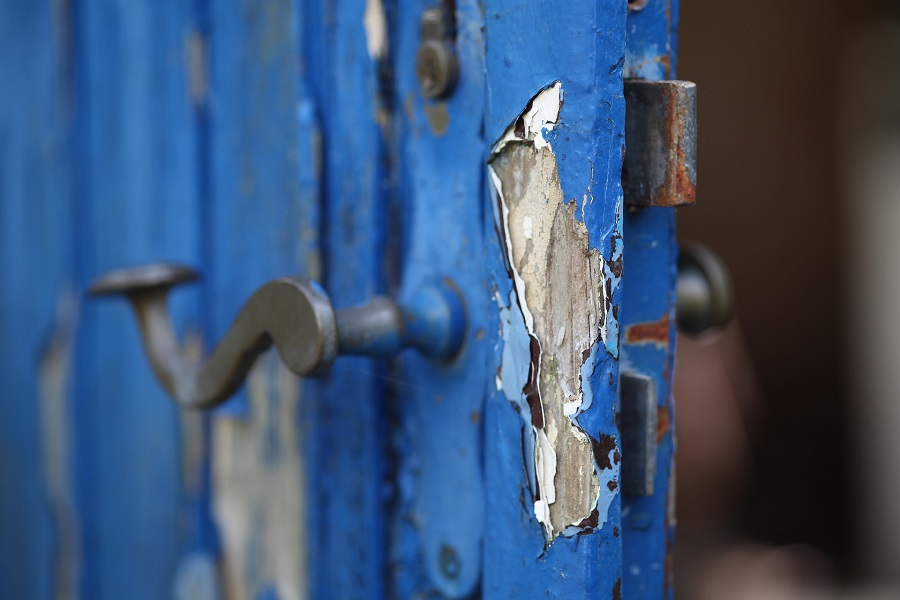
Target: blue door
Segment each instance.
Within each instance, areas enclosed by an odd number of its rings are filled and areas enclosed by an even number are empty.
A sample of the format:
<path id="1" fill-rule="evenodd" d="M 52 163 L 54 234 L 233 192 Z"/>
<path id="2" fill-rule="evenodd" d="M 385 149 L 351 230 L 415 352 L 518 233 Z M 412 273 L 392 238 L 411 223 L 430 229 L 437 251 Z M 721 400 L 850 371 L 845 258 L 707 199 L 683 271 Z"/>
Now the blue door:
<path id="1" fill-rule="evenodd" d="M 220 0 L 36 2 L 0 2 L 0 272 L 0 596 L 12 598 L 268 598 L 662 598 L 671 596 L 673 414 L 670 394 L 675 316 L 674 205 L 689 199 L 630 201 L 622 184 L 626 139 L 626 79 L 674 80 L 678 0 L 264 0 L 234 3 Z M 173 291 L 169 311 L 181 357 L 198 364 L 232 334 L 234 316 L 268 280 L 299 275 L 336 312 L 339 341 L 334 365 L 303 378 L 290 370 L 276 331 L 265 330 L 278 349 L 255 348 L 236 386 L 207 409 L 183 408 L 149 362 L 127 301 L 89 299 L 90 282 L 112 269 L 162 261 L 195 267 L 202 281 Z M 440 352 L 426 333 L 406 350 L 373 346 L 366 329 L 355 356 L 347 356 L 346 309 L 383 297 L 400 307 L 402 338 L 433 312 L 433 289 L 451 290 L 463 317 L 451 323 L 459 348 Z M 260 319 L 276 312 L 263 302 Z"/>

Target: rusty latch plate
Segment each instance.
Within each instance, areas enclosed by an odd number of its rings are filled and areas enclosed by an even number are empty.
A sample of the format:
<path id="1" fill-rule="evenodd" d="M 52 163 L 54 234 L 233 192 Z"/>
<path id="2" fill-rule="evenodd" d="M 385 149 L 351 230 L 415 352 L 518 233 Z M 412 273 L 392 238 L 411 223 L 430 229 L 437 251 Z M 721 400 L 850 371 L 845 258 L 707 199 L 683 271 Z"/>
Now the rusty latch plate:
<path id="1" fill-rule="evenodd" d="M 625 132 L 626 144 L 622 178 L 625 205 L 641 207 L 653 206 L 676 207 L 694 204 L 696 180 L 696 84 L 684 81 L 649 81 L 632 79 L 625 80 L 626 120 Z"/>

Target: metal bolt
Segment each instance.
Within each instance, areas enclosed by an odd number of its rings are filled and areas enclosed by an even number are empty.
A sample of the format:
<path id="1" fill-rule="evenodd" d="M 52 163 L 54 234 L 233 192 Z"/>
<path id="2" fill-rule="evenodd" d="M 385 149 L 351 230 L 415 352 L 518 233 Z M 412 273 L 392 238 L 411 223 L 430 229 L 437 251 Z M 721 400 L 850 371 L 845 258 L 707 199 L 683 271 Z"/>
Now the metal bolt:
<path id="1" fill-rule="evenodd" d="M 438 8 L 424 10 L 421 16 L 421 40 L 416 56 L 416 73 L 422 94 L 427 98 L 436 99 L 448 97 L 454 88 L 458 75 L 458 62 L 455 54 L 447 39 L 451 28 L 449 24 L 449 17 L 445 9 Z"/>
<path id="2" fill-rule="evenodd" d="M 449 579 L 456 580 L 460 576 L 462 565 L 458 554 L 455 548 L 446 544 L 441 546 L 439 557 L 440 569 L 443 576 Z"/>
<path id="3" fill-rule="evenodd" d="M 427 98 L 439 99 L 448 97 L 453 90 L 458 76 L 458 61 L 453 51 L 444 40 L 424 40 L 419 46 L 416 57 L 416 73 L 422 94 Z"/>

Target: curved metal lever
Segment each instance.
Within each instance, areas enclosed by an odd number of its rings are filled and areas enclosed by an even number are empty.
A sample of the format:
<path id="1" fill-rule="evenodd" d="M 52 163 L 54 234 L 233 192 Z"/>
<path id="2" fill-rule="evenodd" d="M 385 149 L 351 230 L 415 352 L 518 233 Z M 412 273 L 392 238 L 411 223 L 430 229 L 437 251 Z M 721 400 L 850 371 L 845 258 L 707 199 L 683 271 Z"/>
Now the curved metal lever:
<path id="1" fill-rule="evenodd" d="M 728 270 L 721 258 L 706 246 L 696 243 L 690 243 L 680 246 L 678 261 L 678 272 L 676 290 L 676 319 L 679 329 L 686 333 L 695 335 L 714 329 L 724 327 L 731 320 L 734 310 L 733 288 Z"/>
<path id="2" fill-rule="evenodd" d="M 183 407 L 206 408 L 222 403 L 237 390 L 258 355 L 274 344 L 287 367 L 300 376 L 317 374 L 328 368 L 339 353 L 387 358 L 410 346 L 433 358 L 450 358 L 460 349 L 465 331 L 465 309 L 460 295 L 448 286 L 425 288 L 401 306 L 386 297 L 376 297 L 363 305 L 335 311 L 326 293 L 316 282 L 302 278 L 282 277 L 266 283 L 249 298 L 208 359 L 199 364 L 189 359 L 177 338 L 168 313 L 167 296 L 172 287 L 198 278 L 197 273 L 187 267 L 169 264 L 153 264 L 140 267 L 113 271 L 96 280 L 89 290 L 92 295 L 125 295 L 136 314 L 144 348 L 156 375 L 168 393 Z"/>

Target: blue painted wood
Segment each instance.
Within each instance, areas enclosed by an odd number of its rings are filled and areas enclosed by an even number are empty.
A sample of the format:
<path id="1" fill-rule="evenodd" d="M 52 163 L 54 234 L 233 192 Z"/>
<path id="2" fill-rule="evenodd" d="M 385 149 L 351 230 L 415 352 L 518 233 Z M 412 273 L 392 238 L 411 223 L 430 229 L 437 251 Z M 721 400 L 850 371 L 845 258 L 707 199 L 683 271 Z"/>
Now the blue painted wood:
<path id="1" fill-rule="evenodd" d="M 648 497 L 625 496 L 623 500 L 623 594 L 628 599 L 672 598 L 672 549 L 674 542 L 674 412 L 671 387 L 674 364 L 674 319 L 677 246 L 675 240 L 675 208 L 648 208 L 627 211 L 624 220 L 625 258 L 623 280 L 622 331 L 622 369 L 653 378 L 657 394 L 658 416 L 658 434 L 657 471 L 653 495 Z M 628 12 L 625 76 L 656 80 L 675 77 L 678 0 L 650 1 L 642 11 Z"/>
<path id="2" fill-rule="evenodd" d="M 318 135 L 309 107 L 310 99 L 301 92 L 299 51 L 301 47 L 299 11 L 292 1 L 238 4 L 221 0 L 209 0 L 209 88 L 208 93 L 210 166 L 209 217 L 204 227 L 209 240 L 208 268 L 210 292 L 210 336 L 216 341 L 226 331 L 240 307 L 257 288 L 270 279 L 290 273 L 317 277 L 321 269 L 316 252 L 318 239 L 318 189 L 315 183 L 313 144 Z"/>
<path id="3" fill-rule="evenodd" d="M 579 2 L 488 0 L 485 4 L 487 49 L 486 64 L 488 99 L 485 121 L 485 139 L 495 141 L 538 91 L 560 80 L 564 96 L 559 125 L 547 135 L 557 159 L 564 198 L 576 202 L 576 217 L 586 224 L 591 247 L 598 249 L 606 262 L 608 331 L 604 348 L 599 342 L 582 373 L 588 373 L 594 400 L 589 409 L 575 417 L 580 427 L 612 456 L 618 447 L 616 423 L 618 359 L 617 317 L 621 300 L 620 285 L 622 191 L 620 185 L 621 155 L 624 133 L 624 102 L 622 92 L 622 66 L 624 62 L 625 5 L 617 1 Z M 620 498 L 617 490 L 601 486 L 598 528 L 568 537 L 559 537 L 545 550 L 542 530 L 532 514 L 529 482 L 523 464 L 523 441 L 530 432 L 523 428 L 523 420 L 511 403 L 519 402 L 491 386 L 486 408 L 485 467 L 489 490 L 485 524 L 484 595 L 491 598 L 529 597 L 537 593 L 548 598 L 617 598 L 621 596 Z M 512 288 L 491 218 L 486 218 L 486 236 L 492 241 L 489 255 L 492 277 L 502 307 Z M 500 364 L 503 342 L 496 339 L 495 364 Z M 500 318 L 495 316 L 487 333 L 494 339 Z"/>
<path id="4" fill-rule="evenodd" d="M 460 76 L 452 96 L 443 102 L 423 99 L 415 73 L 415 58 L 420 39 L 420 15 L 434 4 L 425 0 L 399 3 L 392 42 L 397 128 L 396 163 L 404 237 L 407 246 L 403 255 L 402 295 L 413 294 L 418 287 L 450 279 L 466 299 L 468 321 L 465 347 L 453 361 L 439 363 L 409 352 L 396 363 L 397 430 L 395 442 L 398 495 L 392 529 L 392 555 L 393 593 L 398 597 L 425 597 L 436 590 L 448 598 L 466 597 L 480 587 L 484 534 L 485 489 L 482 442 L 485 389 L 494 378 L 489 365 L 490 347 L 485 332 L 490 295 L 485 276 L 483 233 L 481 229 L 485 142 L 482 134 L 485 102 L 483 13 L 479 2 L 468 0 L 455 2 L 456 45 Z"/>
<path id="5" fill-rule="evenodd" d="M 0 584 L 4 597 L 46 599 L 53 597 L 55 549 L 71 532 L 59 526 L 71 508 L 69 463 L 42 443 L 46 432 L 66 429 L 53 413 L 53 406 L 65 411 L 71 400 L 65 378 L 72 349 L 74 306 L 74 238 L 69 227 L 73 214 L 69 192 L 68 140 L 70 100 L 65 13 L 49 2 L 4 2 L 0 4 L 0 36 L 4 40 L 0 63 L 0 190 L 0 378 L 3 387 L 0 399 Z M 49 378 L 59 376 L 62 389 L 48 389 Z"/>
<path id="6" fill-rule="evenodd" d="M 206 98 L 209 114 L 209 180 L 208 219 L 204 225 L 208 240 L 209 300 L 208 340 L 217 341 L 229 327 L 238 310 L 258 287 L 274 277 L 297 274 L 320 279 L 322 271 L 319 251 L 321 199 L 320 181 L 321 159 L 319 116 L 301 72 L 308 31 L 303 3 L 282 0 L 256 3 L 207 0 L 210 79 Z M 213 436 L 241 428 L 240 447 L 214 449 L 213 467 L 231 462 L 253 465 L 252 469 L 269 473 L 261 484 L 275 487 L 278 468 L 305 460 L 299 454 L 305 450 L 309 485 L 316 485 L 313 434 L 318 429 L 316 384 L 301 381 L 296 392 L 282 383 L 287 376 L 274 353 L 258 361 L 248 381 L 255 377 L 262 383 L 251 395 L 249 383 L 214 416 Z M 317 538 L 316 519 L 301 513 L 283 520 L 262 495 L 242 491 L 253 475 L 244 468 L 229 485 L 213 483 L 213 507 L 238 506 L 241 510 L 215 513 L 223 542 L 222 558 L 232 573 L 227 588 L 239 597 L 276 597 L 279 589 L 296 596 L 308 593 L 308 566 L 288 536 L 298 538 L 298 545 Z M 294 413 L 298 420 L 288 426 L 298 432 L 297 436 L 282 436 L 279 420 Z M 315 513 L 315 496 L 301 488 L 295 494 L 307 496 L 307 509 Z M 304 475 L 291 473 L 299 486 L 303 486 Z M 297 499 L 296 513 L 305 511 Z M 280 493 L 293 494 L 286 486 Z"/>
<path id="7" fill-rule="evenodd" d="M 385 289 L 389 180 L 386 168 L 385 116 L 378 62 L 368 51 L 364 19 L 368 3 L 364 0 L 352 0 L 338 3 L 322 1 L 304 3 L 305 42 L 304 70 L 321 125 L 323 282 L 337 308 L 365 301 Z M 310 575 L 312 598 L 378 599 L 385 597 L 387 477 L 386 453 L 389 436 L 384 392 L 387 372 L 384 362 L 348 357 L 339 359 L 321 385 L 319 402 L 310 432 L 313 437 L 309 455 Z"/>
<path id="8" fill-rule="evenodd" d="M 298 272 L 321 278 L 338 308 L 387 291 L 408 298 L 420 285 L 451 277 L 466 298 L 470 320 L 466 347 L 456 359 L 439 364 L 409 352 L 392 363 L 342 357 L 323 383 L 303 383 L 296 426 L 306 457 L 306 543 L 309 555 L 297 593 L 317 598 L 452 597 L 657 598 L 663 590 L 672 531 L 666 518 L 672 447 L 671 431 L 662 431 L 656 496 L 621 499 L 615 486 L 601 489 L 602 525 L 554 540 L 548 548 L 533 512 L 525 444 L 530 433 L 514 404 L 522 399 L 498 390 L 495 380 L 507 340 L 498 335 L 511 289 L 485 169 L 491 145 L 538 91 L 560 80 L 565 101 L 557 128 L 547 134 L 557 158 L 564 197 L 574 199 L 591 241 L 606 261 L 608 334 L 586 360 L 594 403 L 575 419 L 590 437 L 615 452 L 620 315 L 623 366 L 655 377 L 662 414 L 671 417 L 670 397 L 674 211 L 654 209 L 622 215 L 620 175 L 624 122 L 622 71 L 648 78 L 672 75 L 676 7 L 656 2 L 629 18 L 627 50 L 625 3 L 499 0 L 453 2 L 461 79 L 446 103 L 423 100 L 413 71 L 421 11 L 433 3 L 360 0 L 229 4 L 221 0 L 185 0 L 164 9 L 111 0 L 80 3 L 71 22 L 51 14 L 48 3 L 0 3 L 0 26 L 15 52 L 0 57 L 0 77 L 21 81 L 20 93 L 0 96 L 1 370 L 8 391 L 0 400 L 9 418 L 0 423 L 0 474 L 21 484 L 0 498 L 1 575 L 18 597 L 50 597 L 61 537 L 58 482 L 74 481 L 78 588 L 84 598 L 169 598 L 183 552 L 221 553 L 209 508 L 216 500 L 207 462 L 199 489 L 183 490 L 179 418 L 151 375 L 124 303 L 87 304 L 68 322 L 64 312 L 66 283 L 81 289 L 88 278 L 114 266 L 170 258 L 201 266 L 207 277 L 200 289 L 177 294 L 174 315 L 180 328 L 200 332 L 211 346 L 251 292 L 269 277 Z M 47 357 L 63 356 L 74 350 L 72 406 L 70 475 L 50 479 L 39 467 L 44 440 L 38 426 L 46 391 Z M 261 577 L 245 583 L 249 596 L 276 597 L 286 583 Z M 31 52 L 52 31 L 70 31 L 75 41 L 70 66 L 62 56 L 63 39 Z M 666 342 L 628 341 L 629 327 L 656 323 Z M 381 54 L 373 37 L 373 11 L 384 10 L 388 45 Z M 252 418 L 245 396 L 211 423 Z M 74 136 L 69 142 L 64 110 L 73 118 Z M 10 548 L 30 565 L 19 569 Z M 625 272 L 619 285 L 625 230 Z M 77 159 L 68 171 L 66 149 Z"/>
<path id="9" fill-rule="evenodd" d="M 100 0 L 78 5 L 75 20 L 77 94 L 75 108 L 79 181 L 75 187 L 82 287 L 87 279 L 111 268 L 168 258 L 198 264 L 199 211 L 194 117 L 185 62 L 186 35 L 191 29 L 192 6 L 188 0 L 164 6 L 138 5 L 122 1 Z M 180 481 L 179 426 L 176 410 L 157 384 L 143 356 L 133 322 L 124 302 L 85 303 L 78 344 L 76 389 L 75 444 L 78 484 L 82 598 L 158 598 L 170 595 L 182 544 L 181 511 L 186 509 Z M 188 292 L 175 300 L 173 314 L 180 326 L 194 314 L 196 296 Z"/>

